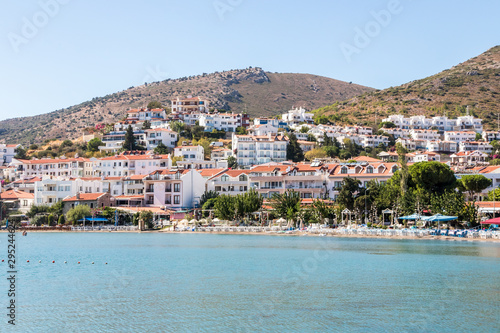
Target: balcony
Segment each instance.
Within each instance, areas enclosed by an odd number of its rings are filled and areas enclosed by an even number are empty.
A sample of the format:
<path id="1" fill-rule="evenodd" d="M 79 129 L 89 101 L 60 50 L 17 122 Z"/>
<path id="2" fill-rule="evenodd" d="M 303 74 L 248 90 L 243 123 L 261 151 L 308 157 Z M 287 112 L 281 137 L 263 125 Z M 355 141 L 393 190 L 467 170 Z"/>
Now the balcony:
<path id="1" fill-rule="evenodd" d="M 165 190 L 166 193 L 171 192 L 172 192 L 172 188 L 171 187 L 167 187 Z"/>
<path id="2" fill-rule="evenodd" d="M 146 193 L 153 193 L 154 192 L 154 188 L 146 188 Z"/>
<path id="3" fill-rule="evenodd" d="M 146 200 L 146 205 L 154 205 L 154 200 L 148 200 L 147 202 Z"/>

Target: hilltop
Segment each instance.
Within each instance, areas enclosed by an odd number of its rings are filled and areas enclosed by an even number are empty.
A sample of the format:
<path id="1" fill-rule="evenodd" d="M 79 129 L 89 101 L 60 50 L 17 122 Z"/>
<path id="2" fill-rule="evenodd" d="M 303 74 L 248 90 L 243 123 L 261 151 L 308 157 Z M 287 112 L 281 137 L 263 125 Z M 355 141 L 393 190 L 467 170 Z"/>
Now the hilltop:
<path id="1" fill-rule="evenodd" d="M 500 46 L 496 46 L 480 55 L 432 76 L 387 89 L 370 92 L 315 110 L 316 115 L 328 117 L 331 122 L 372 125 L 376 119 L 380 120 L 390 114 L 419 115 L 433 116 L 446 115 L 452 118 L 465 114 L 468 106 L 471 114 L 483 119 L 486 128 L 497 128 L 497 115 L 500 111 Z"/>
<path id="2" fill-rule="evenodd" d="M 247 111 L 251 117 L 262 116 L 274 116 L 295 107 L 301 106 L 311 110 L 338 101 L 342 101 L 374 89 L 358 85 L 310 74 L 274 73 L 266 72 L 260 68 L 249 68 L 240 70 L 233 70 L 160 81 L 129 88 L 123 91 L 96 98 L 78 105 L 36 116 L 10 119 L 0 122 L 0 141 L 20 143 L 38 143 L 48 139 L 73 139 L 82 135 L 83 129 L 98 123 L 112 123 L 122 119 L 128 109 L 144 107 L 151 101 L 159 101 L 168 108 L 172 99 L 189 95 L 202 96 L 211 101 L 210 107 L 238 113 Z"/>

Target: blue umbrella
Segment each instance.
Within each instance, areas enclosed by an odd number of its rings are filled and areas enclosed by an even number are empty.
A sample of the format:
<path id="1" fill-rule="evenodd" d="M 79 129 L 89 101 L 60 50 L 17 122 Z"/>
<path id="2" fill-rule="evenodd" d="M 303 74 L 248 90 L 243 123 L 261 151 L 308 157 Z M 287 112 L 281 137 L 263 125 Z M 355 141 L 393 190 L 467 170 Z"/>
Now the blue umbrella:
<path id="1" fill-rule="evenodd" d="M 418 214 L 414 214 L 410 215 L 397 218 L 399 219 L 408 220 L 414 220 L 421 219 L 421 216 Z"/>
<path id="2" fill-rule="evenodd" d="M 424 217 L 423 216 L 422 220 L 432 222 L 443 222 L 450 221 L 458 219 L 458 217 L 454 216 L 448 216 L 440 214 L 435 214 L 435 215 Z"/>

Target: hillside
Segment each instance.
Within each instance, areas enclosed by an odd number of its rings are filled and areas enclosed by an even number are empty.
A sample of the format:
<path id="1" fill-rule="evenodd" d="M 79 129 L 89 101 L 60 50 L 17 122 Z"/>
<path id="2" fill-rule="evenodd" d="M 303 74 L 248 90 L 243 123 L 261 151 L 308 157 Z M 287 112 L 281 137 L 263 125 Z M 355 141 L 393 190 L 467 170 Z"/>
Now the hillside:
<path id="1" fill-rule="evenodd" d="M 317 116 L 326 116 L 332 122 L 369 125 L 373 125 L 376 118 L 378 122 L 389 114 L 422 115 L 429 116 L 446 115 L 451 118 L 466 114 L 467 105 L 471 114 L 483 119 L 486 128 L 497 128 L 497 115 L 500 111 L 500 46 L 496 46 L 480 55 L 432 76 L 387 89 L 366 93 L 348 100 L 315 110 Z"/>
<path id="2" fill-rule="evenodd" d="M 82 135 L 82 130 L 97 123 L 111 123 L 123 118 L 125 111 L 131 108 L 145 107 L 150 101 L 158 100 L 165 106 L 170 106 L 171 99 L 190 95 L 207 97 L 211 102 L 211 107 L 236 112 L 247 112 L 252 116 L 273 116 L 288 110 L 294 106 L 302 106 L 308 109 L 312 109 L 356 96 L 374 89 L 362 86 L 315 75 L 303 74 L 282 74 L 266 72 L 259 68 L 249 68 L 241 70 L 234 70 L 161 81 L 130 88 L 120 92 L 97 98 L 68 108 L 37 116 L 10 119 L 0 122 L 0 142 L 17 143 L 33 143 L 55 138 L 61 139 L 74 138 Z"/>

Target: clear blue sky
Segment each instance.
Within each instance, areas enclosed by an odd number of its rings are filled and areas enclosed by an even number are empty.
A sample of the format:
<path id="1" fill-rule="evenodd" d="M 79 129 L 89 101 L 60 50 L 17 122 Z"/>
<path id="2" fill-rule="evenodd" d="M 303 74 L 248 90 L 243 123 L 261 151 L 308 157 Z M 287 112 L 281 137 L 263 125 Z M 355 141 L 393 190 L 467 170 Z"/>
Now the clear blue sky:
<path id="1" fill-rule="evenodd" d="M 69 0 L 11 1 L 3 0 L 0 15 L 0 119 L 46 113 L 150 81 L 154 81 L 223 70 L 258 66 L 273 72 L 311 73 L 381 89 L 431 75 L 473 57 L 500 43 L 500 0 L 464 1 L 397 0 L 369 1 L 324 0 L 320 1 L 251 0 L 147 0 L 143 1 L 115 0 Z M 392 9 L 391 18 L 382 15 L 377 24 L 371 12 L 378 11 Z M 368 40 L 358 36 L 356 28 L 369 33 Z M 43 9 L 42 3 L 62 3 Z M 38 31 L 28 29 L 33 23 Z"/>

